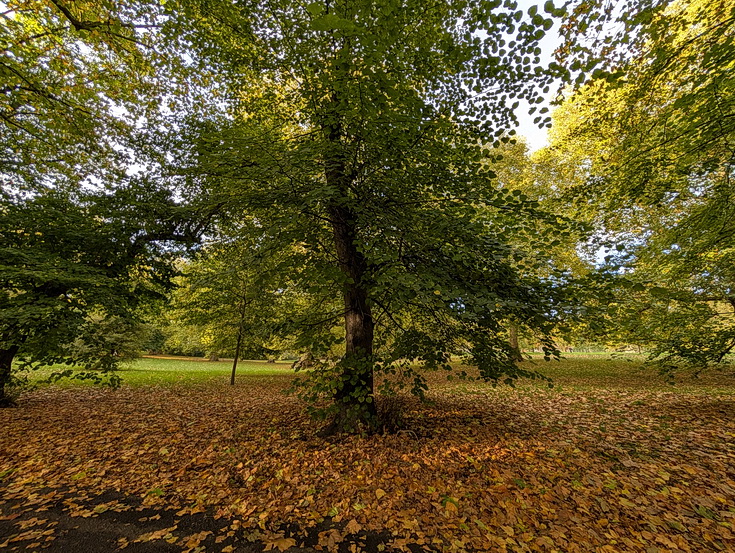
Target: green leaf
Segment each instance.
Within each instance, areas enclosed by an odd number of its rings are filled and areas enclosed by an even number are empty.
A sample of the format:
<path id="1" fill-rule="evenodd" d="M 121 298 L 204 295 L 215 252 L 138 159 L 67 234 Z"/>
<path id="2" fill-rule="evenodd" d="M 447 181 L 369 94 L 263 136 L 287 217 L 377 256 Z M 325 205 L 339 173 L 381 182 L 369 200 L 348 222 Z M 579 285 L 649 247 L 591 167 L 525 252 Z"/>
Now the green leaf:
<path id="1" fill-rule="evenodd" d="M 333 14 L 324 14 L 313 20 L 310 25 L 313 30 L 320 31 L 333 31 L 337 30 L 350 31 L 356 28 L 353 22 Z"/>
<path id="2" fill-rule="evenodd" d="M 680 532 L 686 532 L 686 528 L 679 521 L 675 520 L 665 520 L 668 525 L 668 526 Z"/>
<path id="3" fill-rule="evenodd" d="M 318 16 L 325 11 L 325 5 L 321 2 L 313 2 L 306 5 L 306 10 L 313 16 Z"/>

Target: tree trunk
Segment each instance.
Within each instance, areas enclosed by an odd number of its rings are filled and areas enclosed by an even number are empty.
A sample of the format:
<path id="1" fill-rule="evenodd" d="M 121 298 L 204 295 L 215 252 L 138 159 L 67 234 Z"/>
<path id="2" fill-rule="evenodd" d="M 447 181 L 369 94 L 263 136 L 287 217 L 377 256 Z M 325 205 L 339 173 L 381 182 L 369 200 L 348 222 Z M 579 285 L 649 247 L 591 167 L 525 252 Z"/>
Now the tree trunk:
<path id="1" fill-rule="evenodd" d="M 8 388 L 10 381 L 13 359 L 19 350 L 19 346 L 11 346 L 5 349 L 0 349 L 0 408 L 5 407 L 10 407 L 15 405 L 14 401 L 8 394 Z"/>
<path id="2" fill-rule="evenodd" d="M 328 140 L 334 149 L 328 157 L 325 172 L 326 182 L 341 193 L 327 209 L 331 223 L 338 265 L 344 277 L 343 294 L 346 354 L 337 366 L 341 368 L 335 394 L 335 416 L 330 425 L 324 429 L 323 434 L 355 430 L 364 425 L 374 426 L 377 419 L 377 411 L 374 399 L 373 384 L 373 351 L 374 323 L 368 300 L 368 292 L 364 281 L 368 269 L 365 257 L 356 245 L 357 235 L 355 216 L 348 204 L 350 179 L 343 154 L 340 138 L 341 132 L 338 124 L 328 129 Z"/>
<path id="3" fill-rule="evenodd" d="M 523 356 L 520 349 L 518 339 L 518 329 L 517 325 L 512 321 L 509 325 L 509 342 L 512 352 L 513 359 L 516 361 L 523 361 Z"/>
<path id="4" fill-rule="evenodd" d="M 356 235 L 354 222 L 348 209 L 341 207 L 333 206 L 330 210 L 335 246 L 340 268 L 345 278 L 343 294 L 346 354 L 339 364 L 342 370 L 334 399 L 337 411 L 334 420 L 325 430 L 326 434 L 343 431 L 353 431 L 366 424 L 370 429 L 376 425 L 377 414 L 373 386 L 373 356 L 374 322 L 368 300 L 368 292 L 363 281 L 368 269 L 365 258 L 355 245 Z"/>
<path id="5" fill-rule="evenodd" d="M 373 386 L 373 356 L 374 322 L 368 300 L 368 290 L 366 284 L 368 265 L 363 253 L 357 247 L 358 230 L 355 214 L 350 204 L 354 199 L 350 190 L 354 183 L 349 171 L 341 122 L 343 102 L 338 93 L 332 92 L 332 102 L 327 111 L 326 123 L 323 128 L 328 146 L 325 156 L 325 182 L 337 192 L 326 208 L 331 223 L 337 260 L 343 276 L 343 292 L 346 353 L 337 366 L 341 370 L 334 397 L 335 405 L 335 415 L 331 423 L 322 431 L 323 435 L 346 431 L 354 431 L 364 427 L 377 428 L 377 414 Z M 343 48 L 350 48 L 346 43 Z"/>
<path id="6" fill-rule="evenodd" d="M 236 370 L 240 354 L 243 334 L 243 330 L 246 312 L 246 304 L 245 295 L 243 292 L 243 296 L 240 313 L 240 319 L 238 327 L 237 339 L 231 375 L 230 384 L 234 386 L 235 384 L 235 380 Z"/>
<path id="7" fill-rule="evenodd" d="M 232 368 L 231 372 L 230 385 L 234 386 L 235 382 L 236 370 L 240 354 L 242 334 L 241 328 L 238 333 L 236 348 L 234 356 Z"/>

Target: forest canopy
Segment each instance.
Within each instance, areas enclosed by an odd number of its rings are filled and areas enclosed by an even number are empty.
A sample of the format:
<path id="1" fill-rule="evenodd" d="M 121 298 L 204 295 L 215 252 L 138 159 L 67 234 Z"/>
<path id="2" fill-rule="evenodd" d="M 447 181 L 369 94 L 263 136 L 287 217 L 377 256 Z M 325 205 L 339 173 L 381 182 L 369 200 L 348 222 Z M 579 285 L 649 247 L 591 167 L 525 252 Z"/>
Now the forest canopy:
<path id="1" fill-rule="evenodd" d="M 352 0 L 297 2 L 282 0 L 169 0 L 165 2 L 20 0 L 6 3 L 0 22 L 3 56 L 0 66 L 0 283 L 0 404 L 12 402 L 10 387 L 19 366 L 59 362 L 84 366 L 89 374 L 115 367 L 137 340 L 141 349 L 170 347 L 186 353 L 297 357 L 303 370 L 298 392 L 334 431 L 376 426 L 376 396 L 406 388 L 421 397 L 426 388 L 426 370 L 452 370 L 458 360 L 476 367 L 481 378 L 494 384 L 544 376 L 523 360 L 523 349 L 539 349 L 547 359 L 559 356 L 562 343 L 643 348 L 667 370 L 724 363 L 735 346 L 734 206 L 732 185 L 734 1 L 677 0 L 574 1 L 521 8 L 516 1 Z M 539 127 L 551 127 L 549 147 L 530 154 L 516 134 L 517 113 L 526 105 Z M 560 30 L 554 61 L 542 52 L 543 38 Z M 553 118 L 548 99 L 558 95 Z"/>

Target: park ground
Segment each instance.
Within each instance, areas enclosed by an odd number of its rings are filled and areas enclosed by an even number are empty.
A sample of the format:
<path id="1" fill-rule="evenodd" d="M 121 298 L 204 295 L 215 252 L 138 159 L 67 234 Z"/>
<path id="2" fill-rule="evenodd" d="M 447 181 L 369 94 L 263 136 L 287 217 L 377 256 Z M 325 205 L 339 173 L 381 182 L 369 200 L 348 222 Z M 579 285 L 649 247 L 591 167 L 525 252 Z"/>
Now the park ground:
<path id="1" fill-rule="evenodd" d="M 684 374 L 672 385 L 639 361 L 573 354 L 561 362 L 535 363 L 555 381 L 552 389 L 539 382 L 520 382 L 516 389 L 434 376 L 428 404 L 405 398 L 394 401 L 404 410 L 403 430 L 397 433 L 322 439 L 298 400 L 283 393 L 294 378 L 287 365 L 242 362 L 235 387 L 228 384 L 229 364 L 177 359 L 143 359 L 121 372 L 125 384 L 118 390 L 75 384 L 44 386 L 22 396 L 19 408 L 0 410 L 0 551 L 127 552 L 384 551 L 694 552 L 735 551 L 735 378 L 732 371 L 711 371 L 698 378 Z"/>

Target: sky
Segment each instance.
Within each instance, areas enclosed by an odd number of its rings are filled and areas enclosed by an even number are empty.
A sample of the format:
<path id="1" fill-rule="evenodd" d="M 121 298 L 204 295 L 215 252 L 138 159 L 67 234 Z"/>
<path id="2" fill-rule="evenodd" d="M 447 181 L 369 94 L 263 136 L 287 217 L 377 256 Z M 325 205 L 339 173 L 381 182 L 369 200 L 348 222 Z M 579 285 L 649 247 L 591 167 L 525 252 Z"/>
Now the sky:
<path id="1" fill-rule="evenodd" d="M 528 115 L 529 106 L 522 101 L 516 111 L 516 115 L 519 120 L 519 125 L 516 130 L 518 134 L 525 137 L 531 152 L 539 149 L 547 145 L 547 133 L 548 129 L 540 129 L 533 123 L 533 119 L 536 115 Z M 541 60 L 543 64 L 547 64 L 553 60 L 553 52 L 560 43 L 560 39 L 558 35 L 559 23 L 547 32 L 540 45 L 542 49 Z M 518 0 L 518 7 L 525 12 L 533 5 L 538 5 L 540 13 L 543 13 L 543 1 L 539 0 Z M 556 92 L 553 86 L 547 95 L 547 102 L 537 107 L 548 107 L 553 111 L 553 107 L 548 102 Z"/>

